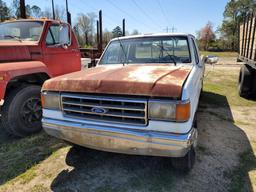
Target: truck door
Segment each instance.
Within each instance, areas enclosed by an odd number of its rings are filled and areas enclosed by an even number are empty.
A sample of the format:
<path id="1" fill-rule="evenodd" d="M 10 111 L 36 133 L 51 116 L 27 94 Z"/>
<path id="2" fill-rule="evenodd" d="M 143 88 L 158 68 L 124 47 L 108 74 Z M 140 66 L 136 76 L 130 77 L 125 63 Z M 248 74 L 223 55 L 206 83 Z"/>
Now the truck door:
<path id="1" fill-rule="evenodd" d="M 202 89 L 203 83 L 204 69 L 205 71 L 204 65 L 200 59 L 197 45 L 196 44 L 194 39 L 192 37 L 191 39 L 193 52 L 194 54 L 192 56 L 194 55 L 194 60 L 196 65 L 195 66 L 196 70 L 195 71 L 193 82 L 194 93 L 196 93 L 193 96 L 193 101 L 195 105 L 195 108 L 191 110 L 193 110 L 195 111 L 198 105 L 200 94 Z"/>
<path id="2" fill-rule="evenodd" d="M 73 41 L 71 40 L 76 38 L 72 38 L 72 33 L 69 25 L 65 24 L 60 24 L 54 23 L 49 26 L 47 34 L 45 38 L 45 42 L 43 42 L 44 56 L 44 61 L 48 68 L 52 76 L 56 76 L 65 74 L 80 70 L 81 68 L 81 63 L 80 52 L 78 48 L 77 42 L 71 42 Z"/>

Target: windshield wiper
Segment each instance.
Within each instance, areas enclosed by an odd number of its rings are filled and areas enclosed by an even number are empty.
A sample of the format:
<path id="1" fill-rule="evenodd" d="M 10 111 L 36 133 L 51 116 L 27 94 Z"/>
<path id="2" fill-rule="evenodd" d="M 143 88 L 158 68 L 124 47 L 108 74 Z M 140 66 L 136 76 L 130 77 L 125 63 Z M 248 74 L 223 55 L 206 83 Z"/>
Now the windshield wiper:
<path id="1" fill-rule="evenodd" d="M 123 66 L 125 66 L 125 64 L 129 64 L 127 62 L 127 54 L 126 53 L 123 45 L 122 42 L 118 36 L 118 39 L 120 46 L 122 49 L 123 53 L 125 57 L 124 61 L 123 62 Z"/>
<path id="2" fill-rule="evenodd" d="M 176 67 L 177 64 L 177 62 L 174 58 L 174 55 L 172 55 L 167 51 L 169 50 L 167 50 L 162 46 L 164 45 L 156 45 L 161 48 L 161 51 L 165 51 L 166 53 L 170 58 Z M 160 56 L 159 54 L 159 58 L 160 60 Z"/>
<path id="3" fill-rule="evenodd" d="M 18 42 L 22 42 L 22 41 L 19 37 L 12 35 L 4 35 L 4 38 L 8 37 L 6 38 L 10 38 L 20 41 Z"/>

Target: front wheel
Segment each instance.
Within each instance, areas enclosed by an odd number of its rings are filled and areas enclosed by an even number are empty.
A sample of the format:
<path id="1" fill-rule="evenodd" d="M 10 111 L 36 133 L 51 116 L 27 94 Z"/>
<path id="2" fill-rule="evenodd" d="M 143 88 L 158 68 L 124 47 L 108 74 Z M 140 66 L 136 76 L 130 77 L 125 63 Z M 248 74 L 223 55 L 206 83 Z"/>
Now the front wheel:
<path id="1" fill-rule="evenodd" d="M 193 167 L 195 162 L 195 151 L 193 147 L 192 147 L 186 155 L 185 157 L 175 158 L 172 159 L 172 164 L 175 169 L 179 171 L 185 172 L 189 172 Z"/>
<path id="2" fill-rule="evenodd" d="M 9 134 L 20 137 L 23 137 L 40 131 L 42 127 L 41 125 L 42 111 L 41 105 L 40 94 L 41 87 L 36 85 L 25 85 L 16 90 L 12 91 L 8 94 L 3 107 L 2 114 L 2 123 L 1 121 L 2 126 Z"/>

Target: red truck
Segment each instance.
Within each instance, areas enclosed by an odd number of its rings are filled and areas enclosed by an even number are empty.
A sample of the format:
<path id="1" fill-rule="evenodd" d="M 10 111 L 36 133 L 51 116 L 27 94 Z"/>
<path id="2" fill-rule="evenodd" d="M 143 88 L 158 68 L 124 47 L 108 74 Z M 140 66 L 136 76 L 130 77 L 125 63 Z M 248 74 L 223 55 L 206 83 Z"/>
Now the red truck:
<path id="1" fill-rule="evenodd" d="M 52 77 L 61 75 L 81 70 L 81 55 L 78 46 L 77 40 L 69 24 L 59 21 L 47 19 L 32 19 L 28 20 L 18 20 L 5 22 L 0 24 L 0 106 L 1 122 L 0 127 L 4 128 L 9 134 L 22 137 L 40 131 L 41 129 L 41 118 L 42 114 L 40 96 L 41 87 L 44 81 Z"/>

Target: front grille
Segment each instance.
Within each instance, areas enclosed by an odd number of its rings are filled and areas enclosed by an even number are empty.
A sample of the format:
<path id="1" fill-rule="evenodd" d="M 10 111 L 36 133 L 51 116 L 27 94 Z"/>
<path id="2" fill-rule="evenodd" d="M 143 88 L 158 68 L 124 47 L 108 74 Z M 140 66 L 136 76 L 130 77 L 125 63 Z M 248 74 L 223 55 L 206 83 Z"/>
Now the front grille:
<path id="1" fill-rule="evenodd" d="M 147 125 L 147 99 L 139 99 L 123 98 L 111 96 L 97 96 L 73 94 L 62 94 L 61 96 L 62 108 L 64 115 L 75 118 L 79 118 L 87 120 L 101 121 L 117 123 L 125 124 L 142 125 Z"/>

